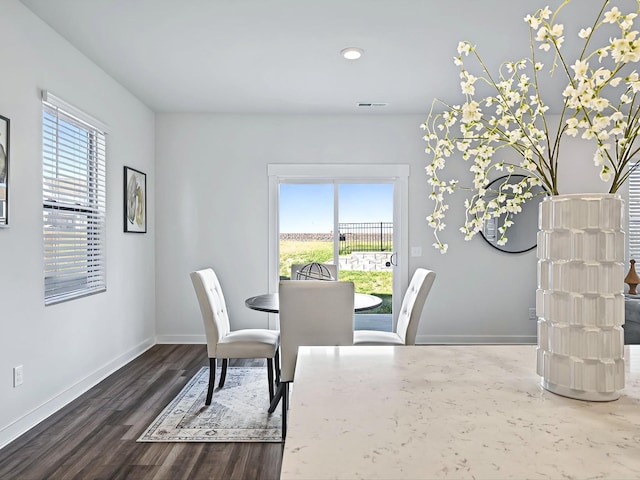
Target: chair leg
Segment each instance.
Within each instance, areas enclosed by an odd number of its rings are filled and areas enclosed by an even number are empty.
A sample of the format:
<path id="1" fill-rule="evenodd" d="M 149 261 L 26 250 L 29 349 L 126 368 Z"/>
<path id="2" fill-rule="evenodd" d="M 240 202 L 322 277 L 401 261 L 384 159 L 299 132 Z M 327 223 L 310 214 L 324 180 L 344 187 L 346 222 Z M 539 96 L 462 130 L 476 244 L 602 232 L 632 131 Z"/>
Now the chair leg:
<path id="1" fill-rule="evenodd" d="M 287 430 L 287 415 L 288 411 L 289 393 L 289 381 L 284 383 L 285 386 L 282 399 L 282 438 L 284 442 Z"/>
<path id="2" fill-rule="evenodd" d="M 205 405 L 209 405 L 211 404 L 214 387 L 215 382 L 216 360 L 215 358 L 209 358 L 210 370 L 208 387 L 206 400 L 205 401 Z"/>
<path id="3" fill-rule="evenodd" d="M 221 375 L 218 387 L 221 388 L 223 387 L 225 382 L 227 369 L 228 359 L 224 358 L 222 361 Z"/>
<path id="4" fill-rule="evenodd" d="M 274 396 L 274 384 L 273 379 L 274 381 L 273 366 L 273 359 L 269 358 L 267 358 L 267 370 L 268 378 L 269 396 L 269 400 L 272 401 Z"/>
<path id="5" fill-rule="evenodd" d="M 285 386 L 285 382 L 280 382 L 282 383 L 279 383 L 275 394 L 274 397 L 271 402 L 268 411 L 269 414 L 273 413 L 279 402 L 283 397 L 284 390 Z"/>
<path id="6" fill-rule="evenodd" d="M 279 349 L 280 348 L 276 349 L 274 360 L 275 360 L 275 381 L 276 386 L 279 385 L 280 381 L 280 358 Z"/>

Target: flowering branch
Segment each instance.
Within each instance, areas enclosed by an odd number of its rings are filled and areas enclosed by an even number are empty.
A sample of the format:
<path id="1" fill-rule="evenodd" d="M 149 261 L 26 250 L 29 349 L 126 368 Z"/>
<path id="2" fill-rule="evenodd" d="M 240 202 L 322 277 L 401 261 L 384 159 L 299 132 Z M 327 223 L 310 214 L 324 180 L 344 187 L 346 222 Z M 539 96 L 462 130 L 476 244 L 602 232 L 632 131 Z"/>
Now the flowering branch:
<path id="1" fill-rule="evenodd" d="M 640 75 L 635 71 L 627 72 L 629 64 L 640 62 L 640 42 L 637 31 L 631 30 L 636 13 L 622 14 L 617 7 L 606 10 L 610 0 L 605 0 L 593 24 L 578 34 L 584 42 L 579 58 L 571 64 L 563 57 L 561 49 L 565 41 L 563 25 L 556 22 L 557 15 L 572 0 L 565 0 L 554 13 L 547 6 L 524 18 L 530 29 L 530 57 L 502 64 L 495 79 L 473 45 L 468 41 L 459 42 L 455 62 L 460 68 L 460 86 L 465 101 L 459 105 L 451 105 L 435 98 L 426 121 L 421 126 L 425 131 L 426 151 L 432 159 L 426 168 L 434 209 L 427 219 L 435 234 L 435 247 L 445 253 L 448 247 L 437 236 L 445 227 L 446 195 L 460 188 L 471 193 L 465 201 L 465 223 L 461 230 L 469 240 L 481 230 L 488 219 L 499 218 L 500 245 L 508 242 L 506 232 L 523 203 L 533 197 L 533 187 L 541 187 L 548 194 L 559 195 L 558 166 L 561 140 L 565 134 L 595 141 L 597 146 L 593 159 L 603 181 L 611 181 L 611 193 L 615 192 L 626 180 L 635 167 L 635 157 L 640 151 L 635 142 L 640 132 Z M 561 107 L 558 126 L 554 131 L 545 117 L 548 107 L 541 99 L 540 74 L 544 66 L 536 58 L 536 46 L 544 52 L 554 52 L 554 58 L 550 74 L 558 67 L 567 77 L 568 83 L 558 103 Z M 444 180 L 441 175 L 451 157 L 460 154 L 465 161 L 471 160 L 469 170 L 473 175 L 472 185 L 462 185 L 458 179 Z M 496 191 L 487 191 L 493 174 L 501 171 L 526 177 L 512 189 L 508 181 L 501 183 Z M 589 50 L 596 32 L 608 25 L 618 26 L 620 37 L 612 37 L 602 46 Z M 478 76 L 471 74 L 464 63 L 471 53 L 482 73 Z M 500 159 L 500 152 L 505 147 L 517 153 L 519 160 L 510 162 Z M 476 85 L 489 89 L 494 93 L 476 99 Z M 591 68 L 589 62 L 597 59 L 599 68 Z M 612 96 L 620 99 L 616 102 L 608 101 Z M 603 59 L 613 64 L 606 68 Z"/>

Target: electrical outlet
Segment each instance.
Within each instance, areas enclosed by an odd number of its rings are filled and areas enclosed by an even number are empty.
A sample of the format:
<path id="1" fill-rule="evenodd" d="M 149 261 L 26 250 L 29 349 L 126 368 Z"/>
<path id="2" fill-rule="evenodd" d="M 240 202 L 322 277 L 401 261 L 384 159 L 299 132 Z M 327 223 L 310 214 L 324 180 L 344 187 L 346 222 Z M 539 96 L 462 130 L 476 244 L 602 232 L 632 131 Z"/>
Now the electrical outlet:
<path id="1" fill-rule="evenodd" d="M 24 379 L 23 374 L 23 367 L 24 366 L 20 365 L 13 368 L 13 378 L 14 388 L 19 386 L 23 384 Z"/>
<path id="2" fill-rule="evenodd" d="M 537 320 L 536 309 L 537 308 L 529 308 L 529 319 L 533 320 Z"/>

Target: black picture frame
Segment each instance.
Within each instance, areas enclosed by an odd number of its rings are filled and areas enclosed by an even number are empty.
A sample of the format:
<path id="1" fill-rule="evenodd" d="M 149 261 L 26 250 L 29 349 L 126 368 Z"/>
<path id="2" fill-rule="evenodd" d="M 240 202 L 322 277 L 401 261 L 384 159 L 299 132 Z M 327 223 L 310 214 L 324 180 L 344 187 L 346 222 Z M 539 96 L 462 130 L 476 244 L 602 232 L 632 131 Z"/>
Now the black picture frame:
<path id="1" fill-rule="evenodd" d="M 124 165 L 123 185 L 124 195 L 124 232 L 133 233 L 147 233 L 147 206 L 146 183 L 146 174 L 140 171 Z"/>
<path id="2" fill-rule="evenodd" d="M 9 171 L 10 149 L 10 119 L 0 115 L 0 228 L 9 226 Z"/>

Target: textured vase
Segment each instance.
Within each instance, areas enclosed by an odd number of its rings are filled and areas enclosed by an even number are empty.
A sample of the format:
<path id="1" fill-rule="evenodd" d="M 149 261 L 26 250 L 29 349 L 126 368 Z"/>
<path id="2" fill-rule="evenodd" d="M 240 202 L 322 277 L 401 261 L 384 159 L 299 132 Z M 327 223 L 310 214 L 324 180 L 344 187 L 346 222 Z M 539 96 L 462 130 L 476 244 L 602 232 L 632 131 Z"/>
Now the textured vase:
<path id="1" fill-rule="evenodd" d="M 623 329 L 625 310 L 624 287 L 624 260 L 625 238 L 623 230 L 624 203 L 620 196 L 613 194 L 572 194 L 546 197 L 540 204 L 539 215 L 536 311 L 538 318 L 537 372 L 541 377 L 543 387 L 551 392 L 568 397 L 592 401 L 609 401 L 619 398 L 619 390 L 624 388 L 624 334 Z"/>

